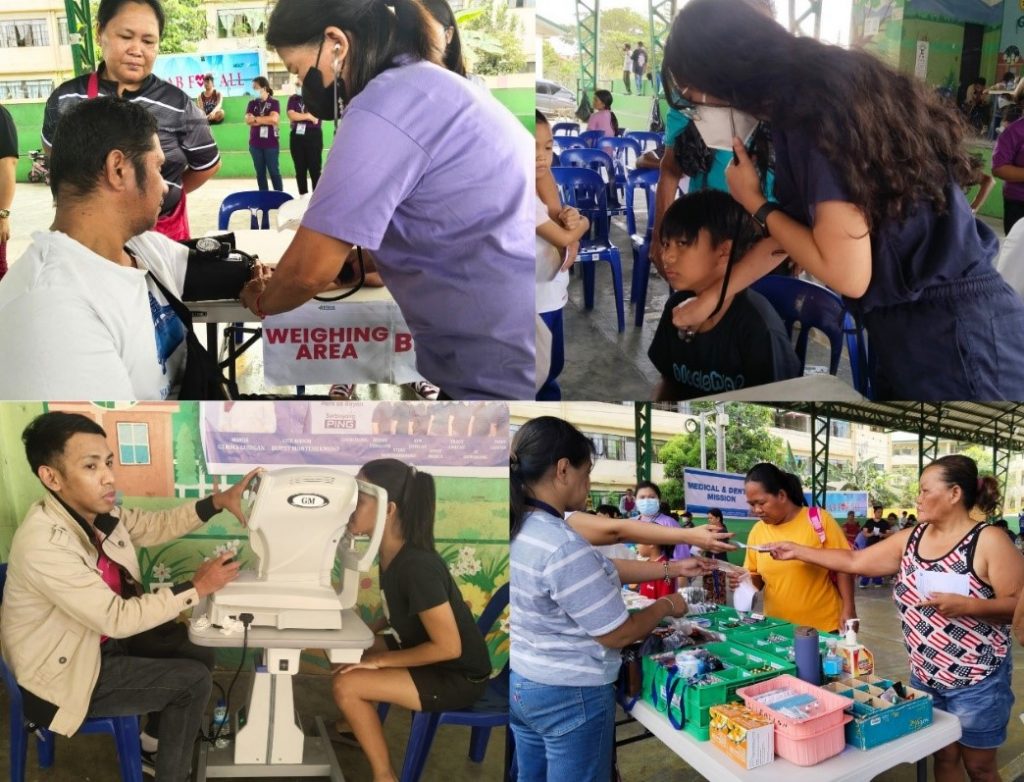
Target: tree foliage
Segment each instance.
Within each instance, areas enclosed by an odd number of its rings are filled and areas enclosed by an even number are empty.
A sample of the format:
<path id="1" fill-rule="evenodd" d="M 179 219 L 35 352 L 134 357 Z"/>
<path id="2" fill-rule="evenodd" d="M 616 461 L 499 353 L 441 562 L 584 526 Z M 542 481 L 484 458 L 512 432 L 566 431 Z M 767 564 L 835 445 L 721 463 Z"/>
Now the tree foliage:
<path id="1" fill-rule="evenodd" d="M 574 91 L 579 75 L 579 66 L 578 59 L 562 57 L 551 43 L 545 39 L 542 44 L 543 71 L 544 78 L 558 83 Z"/>
<path id="2" fill-rule="evenodd" d="M 598 47 L 598 73 L 601 80 L 621 80 L 623 60 L 623 47 L 627 42 L 633 50 L 639 40 L 643 40 L 646 48 L 649 44 L 648 19 L 639 13 L 628 8 L 611 8 L 601 12 L 600 21 L 600 39 Z"/>
<path id="3" fill-rule="evenodd" d="M 207 16 L 204 0 L 161 0 L 166 21 L 160 43 L 160 53 L 169 54 L 196 51 L 197 43 L 207 37 Z M 99 0 L 91 0 L 91 12 L 94 25 L 97 19 Z M 97 64 L 102 57 L 99 47 L 99 41 L 95 40 Z"/>
<path id="4" fill-rule="evenodd" d="M 471 71 L 479 75 L 494 75 L 518 73 L 522 72 L 527 61 L 522 48 L 522 27 L 518 19 L 505 2 L 497 0 L 488 0 L 478 9 L 484 12 L 460 26 L 460 31 L 464 31 L 463 40 L 470 52 L 473 65 Z"/>
<path id="5" fill-rule="evenodd" d="M 863 460 L 854 465 L 843 464 L 830 467 L 828 475 L 828 486 L 839 491 L 868 491 L 870 504 L 880 504 L 886 507 L 897 507 L 912 503 L 906 503 L 906 487 L 909 482 L 905 476 L 891 472 L 886 472 L 883 467 L 874 462 Z"/>
<path id="6" fill-rule="evenodd" d="M 724 408 L 730 419 L 725 431 L 726 453 L 725 471 L 735 473 L 745 473 L 756 463 L 765 461 L 780 465 L 784 464 L 786 454 L 785 443 L 769 431 L 774 422 L 772 409 L 763 406 L 739 404 L 727 404 Z M 699 429 L 693 433 L 685 432 L 669 440 L 659 451 L 659 459 L 664 465 L 666 478 L 677 481 L 682 495 L 683 468 L 688 467 L 700 468 L 700 438 Z M 705 440 L 709 468 L 714 469 L 716 449 L 714 425 L 706 427 Z M 714 408 L 713 403 L 692 403 L 691 410 L 696 413 L 705 412 Z M 665 481 L 662 485 L 663 499 L 672 500 L 664 496 Z"/>

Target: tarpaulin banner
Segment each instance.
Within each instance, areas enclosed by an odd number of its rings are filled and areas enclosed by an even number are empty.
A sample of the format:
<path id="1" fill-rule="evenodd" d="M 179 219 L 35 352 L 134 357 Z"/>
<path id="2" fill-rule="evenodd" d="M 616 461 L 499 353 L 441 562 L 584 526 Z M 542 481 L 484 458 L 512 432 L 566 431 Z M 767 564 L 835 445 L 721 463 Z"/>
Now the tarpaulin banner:
<path id="1" fill-rule="evenodd" d="M 509 423 L 508 405 L 500 402 L 243 401 L 245 402 L 201 402 L 201 425 L 203 449 L 210 474 L 241 474 L 257 466 L 272 467 L 323 465 L 347 467 L 356 472 L 365 462 L 380 458 L 395 458 L 438 475 L 508 477 Z"/>
<path id="2" fill-rule="evenodd" d="M 867 517 L 868 513 L 869 496 L 868 492 L 860 491 L 827 491 L 825 508 L 831 515 L 837 519 L 843 520 L 849 511 L 854 511 L 858 517 Z M 812 504 L 810 492 L 805 491 L 804 496 L 808 505 Z"/>
<path id="3" fill-rule="evenodd" d="M 355 383 L 385 383 L 400 384 L 423 379 L 416 371 L 412 337 L 398 307 L 392 302 L 318 302 L 314 300 L 286 313 L 266 318 L 263 325 L 263 342 L 266 381 L 273 385 L 293 385 Z"/>
<path id="4" fill-rule="evenodd" d="M 689 468 L 684 468 L 684 496 L 686 509 L 697 514 L 706 514 L 710 508 L 719 508 L 725 517 L 736 518 L 750 518 L 751 514 L 746 501 L 744 486 L 745 475 L 718 472 Z"/>
<path id="5" fill-rule="evenodd" d="M 192 54 L 163 54 L 158 56 L 153 69 L 156 75 L 183 90 L 192 97 L 196 97 L 203 88 L 204 74 L 213 74 L 215 88 L 224 96 L 241 96 L 253 94 L 252 83 L 253 79 L 266 73 L 262 54 L 257 51 L 239 51 L 227 53 Z"/>

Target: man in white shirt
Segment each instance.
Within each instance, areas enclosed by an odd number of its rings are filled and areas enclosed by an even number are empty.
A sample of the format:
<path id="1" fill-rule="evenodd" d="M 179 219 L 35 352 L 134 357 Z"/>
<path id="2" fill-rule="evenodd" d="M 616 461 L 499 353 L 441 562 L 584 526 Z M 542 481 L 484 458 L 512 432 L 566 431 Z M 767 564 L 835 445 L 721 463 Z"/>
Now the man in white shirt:
<path id="1" fill-rule="evenodd" d="M 629 43 L 625 43 L 623 47 L 624 60 L 623 67 L 623 79 L 626 90 L 626 94 L 631 95 L 631 77 L 633 65 L 633 53 Z"/>
<path id="2" fill-rule="evenodd" d="M 153 231 L 167 187 L 160 172 L 164 159 L 153 118 L 142 106 L 118 99 L 105 97 L 81 102 L 63 114 L 55 132 L 49 172 L 57 212 L 50 232 L 35 232 L 32 244 L 0 283 L 0 367 L 0 399 L 73 399 L 150 400 L 176 397 L 185 365 L 185 327 L 154 280 L 154 276 L 179 299 L 184 285 L 188 249 Z"/>

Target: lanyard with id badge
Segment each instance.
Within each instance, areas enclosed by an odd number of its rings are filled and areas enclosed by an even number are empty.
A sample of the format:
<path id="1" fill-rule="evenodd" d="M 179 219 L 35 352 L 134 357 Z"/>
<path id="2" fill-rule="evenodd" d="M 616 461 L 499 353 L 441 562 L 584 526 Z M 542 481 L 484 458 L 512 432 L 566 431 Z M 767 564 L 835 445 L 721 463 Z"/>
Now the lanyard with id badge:
<path id="1" fill-rule="evenodd" d="M 306 133 L 308 121 L 304 120 L 295 125 L 294 130 L 296 135 L 304 136 Z M 306 113 L 305 104 L 300 100 L 298 107 L 299 113 Z"/>
<path id="2" fill-rule="evenodd" d="M 262 139 L 266 139 L 270 138 L 270 134 L 271 126 L 265 125 L 261 125 L 259 128 L 259 137 Z M 269 99 L 262 104 L 259 116 L 266 116 L 269 114 L 270 104 Z M 274 128 L 276 138 L 277 132 L 277 128 Z"/>

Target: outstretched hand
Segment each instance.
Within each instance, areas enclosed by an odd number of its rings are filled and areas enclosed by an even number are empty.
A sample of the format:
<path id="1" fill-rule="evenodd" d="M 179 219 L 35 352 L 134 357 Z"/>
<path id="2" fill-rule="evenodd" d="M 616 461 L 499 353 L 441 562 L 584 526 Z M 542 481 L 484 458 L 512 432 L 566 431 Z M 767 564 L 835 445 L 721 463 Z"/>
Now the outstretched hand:
<path id="1" fill-rule="evenodd" d="M 243 526 L 247 526 L 247 519 L 242 508 L 242 496 L 252 480 L 263 471 L 263 467 L 257 467 L 248 473 L 242 480 L 225 491 L 212 494 L 215 507 L 219 510 L 226 510 L 232 513 L 240 522 Z"/>
<path id="2" fill-rule="evenodd" d="M 696 545 L 703 550 L 716 553 L 736 550 L 737 547 L 731 543 L 729 539 L 733 537 L 735 533 L 723 531 L 723 528 L 719 526 L 713 526 L 709 524 L 701 528 L 702 538 Z"/>
<path id="3" fill-rule="evenodd" d="M 703 557 L 689 557 L 689 558 L 678 560 L 674 560 L 669 563 L 669 575 L 673 577 L 680 577 L 691 578 L 704 575 L 715 570 L 715 560 Z"/>
<path id="4" fill-rule="evenodd" d="M 772 542 L 764 545 L 770 549 L 769 552 L 772 558 L 777 560 L 784 561 L 798 559 L 798 551 L 801 547 L 797 544 L 789 542 Z"/>

